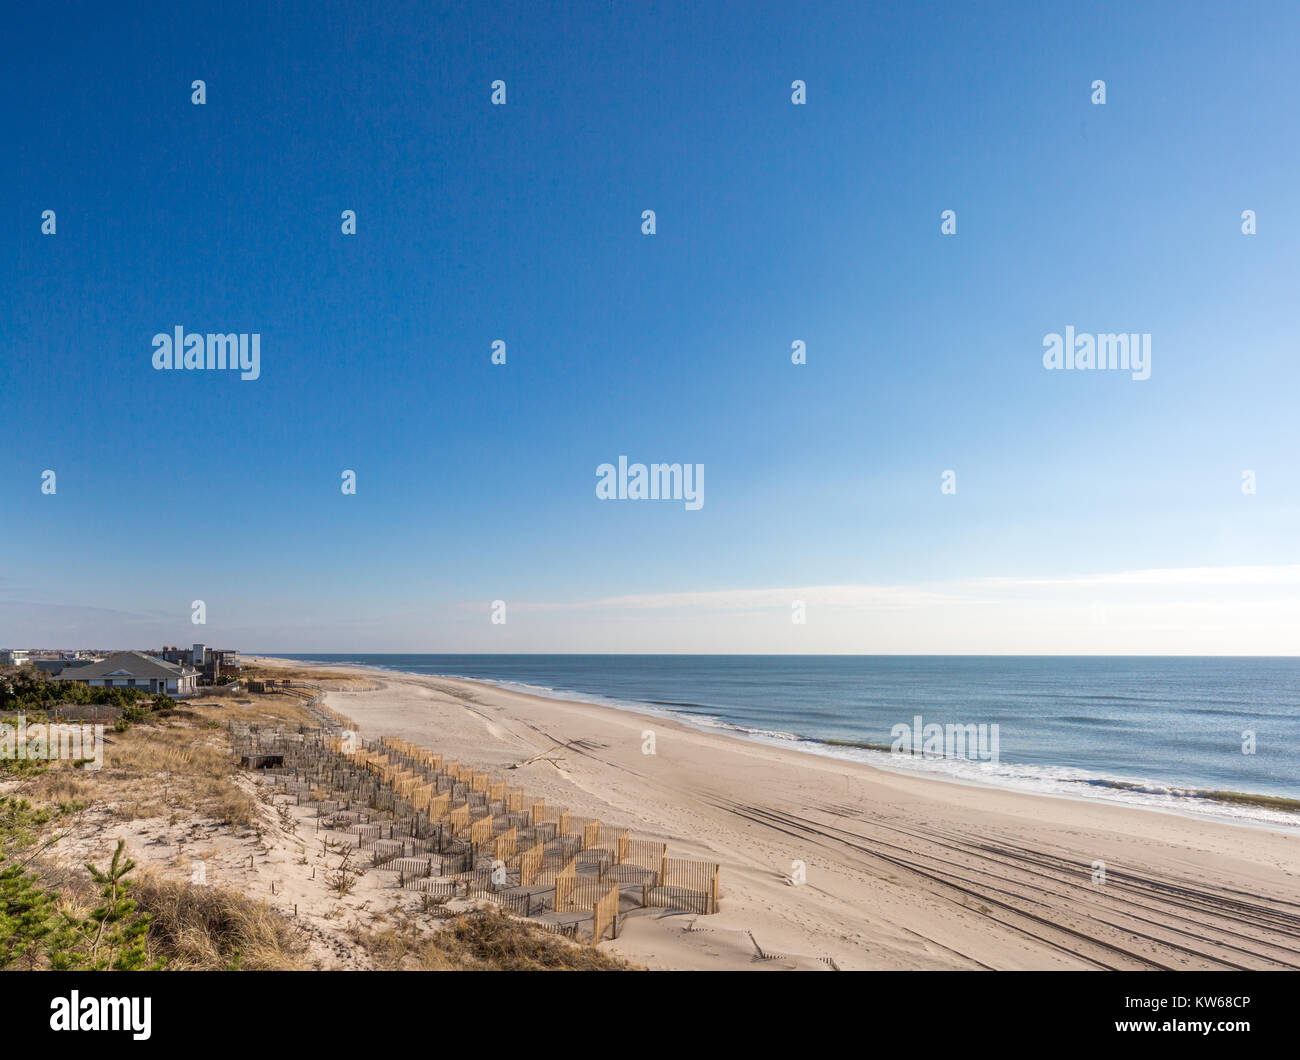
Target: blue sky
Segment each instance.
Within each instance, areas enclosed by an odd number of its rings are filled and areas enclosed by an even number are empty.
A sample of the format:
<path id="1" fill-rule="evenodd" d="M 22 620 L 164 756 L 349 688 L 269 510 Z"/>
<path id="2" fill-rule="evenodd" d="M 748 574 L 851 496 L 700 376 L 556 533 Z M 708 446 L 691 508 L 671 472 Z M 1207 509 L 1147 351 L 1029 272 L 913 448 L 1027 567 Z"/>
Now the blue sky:
<path id="1" fill-rule="evenodd" d="M 263 650 L 1243 651 L 1300 644 L 1294 569 L 1300 515 L 1296 420 L 1300 141 L 1294 134 L 1299 13 L 1294 5 L 979 4 L 311 5 L 271 13 L 241 8 L 27 5 L 10 13 L 0 72 L 0 176 L 7 222 L 0 229 L 0 552 L 0 643 L 135 646 L 198 639 Z M 174 328 L 261 333 L 261 379 L 153 370 L 151 337 Z M 1065 329 L 1151 333 L 1152 378 L 1043 370 L 1042 336 Z M 705 506 L 596 499 L 595 467 L 618 458 L 705 465 Z M 1147 577 L 1139 600 L 1116 591 L 1136 571 L 1193 572 Z M 794 599 L 821 599 L 802 628 L 789 621 Z M 513 607 L 504 627 L 488 622 L 494 599 Z M 189 624 L 191 600 L 206 601 L 207 628 Z M 957 235 L 940 235 L 942 210 L 957 211 Z M 356 496 L 339 492 L 342 469 L 357 471 Z M 508 343 L 505 367 L 488 361 L 494 339 Z M 342 210 L 357 211 L 357 235 L 340 233 Z M 489 104 L 494 79 L 507 82 L 507 105 Z M 793 340 L 807 342 L 808 364 L 789 363 Z M 42 470 L 57 471 L 57 495 L 41 494 Z M 793 79 L 807 82 L 807 105 L 790 103 Z M 1244 209 L 1257 212 L 1258 235 L 1240 233 Z M 656 210 L 657 234 L 641 235 L 642 210 Z M 193 79 L 206 81 L 207 104 L 190 103 Z M 1256 472 L 1258 493 L 1241 494 L 1242 470 Z M 1096 78 L 1107 81 L 1106 105 L 1089 102 Z M 57 211 L 57 234 L 40 233 L 45 209 Z"/>

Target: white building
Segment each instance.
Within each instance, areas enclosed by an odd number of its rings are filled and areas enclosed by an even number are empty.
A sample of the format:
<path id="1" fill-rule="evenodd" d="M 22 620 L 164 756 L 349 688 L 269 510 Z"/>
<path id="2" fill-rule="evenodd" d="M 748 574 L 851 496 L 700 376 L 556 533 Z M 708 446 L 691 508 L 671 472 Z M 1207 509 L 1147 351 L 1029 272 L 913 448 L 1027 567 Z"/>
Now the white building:
<path id="1" fill-rule="evenodd" d="M 164 693 L 178 697 L 192 695 L 197 688 L 198 672 L 192 667 L 173 664 L 135 651 L 113 653 L 103 660 L 82 666 L 70 667 L 51 679 L 59 681 L 76 681 L 97 688 L 132 688 L 153 693 Z"/>
<path id="2" fill-rule="evenodd" d="M 26 664 L 30 661 L 28 650 L 10 649 L 12 650 L 0 650 L 0 665 L 11 666 L 18 666 Z"/>

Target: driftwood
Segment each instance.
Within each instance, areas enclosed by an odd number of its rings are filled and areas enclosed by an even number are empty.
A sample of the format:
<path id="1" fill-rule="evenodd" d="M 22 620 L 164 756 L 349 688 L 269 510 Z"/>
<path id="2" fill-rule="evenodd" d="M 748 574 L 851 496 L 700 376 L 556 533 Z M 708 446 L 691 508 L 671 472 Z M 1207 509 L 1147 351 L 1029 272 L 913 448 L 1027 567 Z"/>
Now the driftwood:
<path id="1" fill-rule="evenodd" d="M 563 744 L 556 744 L 546 750 L 523 761 L 511 765 L 507 768 L 516 769 L 531 764 L 540 760 L 545 760 L 558 767 L 559 758 L 549 757 L 555 751 L 564 749 L 567 745 Z"/>

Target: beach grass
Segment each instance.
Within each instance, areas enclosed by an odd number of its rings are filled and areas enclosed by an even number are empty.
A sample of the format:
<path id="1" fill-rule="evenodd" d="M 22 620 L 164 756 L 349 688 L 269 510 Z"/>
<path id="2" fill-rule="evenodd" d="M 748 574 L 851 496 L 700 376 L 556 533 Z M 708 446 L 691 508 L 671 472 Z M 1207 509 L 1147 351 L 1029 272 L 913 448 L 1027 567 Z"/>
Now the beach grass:
<path id="1" fill-rule="evenodd" d="M 511 916 L 502 911 L 483 909 L 448 918 L 437 931 L 428 932 L 413 917 L 380 931 L 355 930 L 353 936 L 380 968 L 394 970 L 449 971 L 491 970 L 522 971 L 636 971 L 636 966 L 591 946 L 578 945 L 550 933 L 529 922 Z"/>
<path id="2" fill-rule="evenodd" d="M 92 771 L 69 761 L 41 762 L 38 769 L 15 768 L 0 776 L 7 783 L 0 809 L 0 841 L 6 853 L 54 852 L 65 835 L 101 828 L 89 820 L 145 823 L 164 831 L 174 824 L 194 834 L 244 836 L 258 848 L 277 830 L 273 801 L 249 782 L 230 749 L 229 722 L 312 728 L 320 721 L 295 698 L 232 690 L 228 696 L 186 700 L 163 716 L 150 716 L 104 738 L 102 769 Z M 180 856 L 138 869 L 130 893 L 148 919 L 147 960 L 175 970 L 297 970 L 320 966 L 304 923 L 236 889 L 189 880 L 190 861 Z M 607 970 L 633 967 L 620 959 L 551 934 L 527 922 L 493 910 L 450 911 L 440 908 L 420 914 L 399 911 L 358 918 L 348 930 L 361 966 L 416 970 Z M 83 864 L 43 856 L 30 859 L 33 882 L 49 895 L 61 914 L 83 918 L 98 900 Z M 338 678 L 304 669 L 294 673 L 298 679 Z M 279 827 L 283 832 L 288 811 L 280 806 Z"/>

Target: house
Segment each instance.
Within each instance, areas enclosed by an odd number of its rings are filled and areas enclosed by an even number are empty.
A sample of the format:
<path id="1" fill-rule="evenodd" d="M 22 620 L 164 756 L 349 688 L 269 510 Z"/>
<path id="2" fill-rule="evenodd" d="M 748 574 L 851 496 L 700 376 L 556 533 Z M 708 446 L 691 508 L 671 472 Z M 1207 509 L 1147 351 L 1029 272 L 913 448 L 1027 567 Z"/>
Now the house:
<path id="1" fill-rule="evenodd" d="M 97 688 L 133 688 L 154 693 L 166 693 L 172 696 L 181 697 L 195 694 L 199 672 L 191 666 L 174 664 L 133 651 L 112 653 L 105 659 L 82 666 L 69 667 L 51 679 L 58 681 L 76 681 Z"/>
<path id="2" fill-rule="evenodd" d="M 197 669 L 205 684 L 215 684 L 223 673 L 228 673 L 239 668 L 239 652 L 232 649 L 213 649 L 201 643 L 195 643 L 189 649 L 169 646 L 165 646 L 159 651 L 150 652 L 151 656 L 160 657 L 169 663 L 192 666 Z"/>
<path id="3" fill-rule="evenodd" d="M 19 666 L 27 664 L 30 660 L 28 650 L 10 649 L 12 650 L 0 650 L 0 665 L 11 666 Z"/>
<path id="4" fill-rule="evenodd" d="M 238 650 L 232 649 L 208 649 L 209 654 L 216 657 L 220 665 L 223 670 L 235 669 L 240 666 L 239 654 Z"/>
<path id="5" fill-rule="evenodd" d="M 209 679 L 215 682 L 220 675 L 234 671 L 236 676 L 240 665 L 238 651 L 233 649 L 216 649 L 208 648 L 206 652 L 204 668 L 205 674 Z"/>

